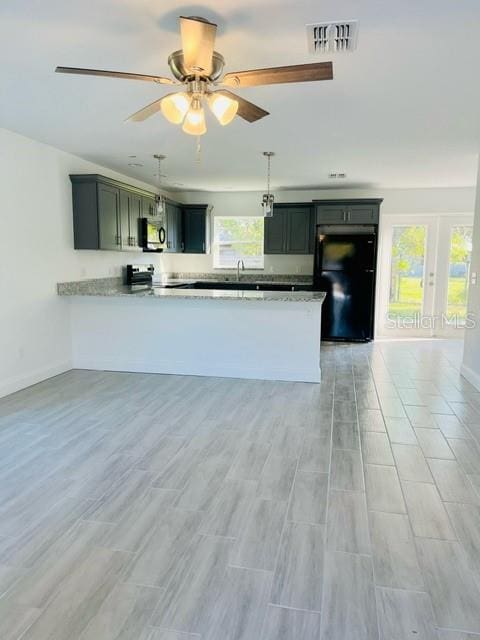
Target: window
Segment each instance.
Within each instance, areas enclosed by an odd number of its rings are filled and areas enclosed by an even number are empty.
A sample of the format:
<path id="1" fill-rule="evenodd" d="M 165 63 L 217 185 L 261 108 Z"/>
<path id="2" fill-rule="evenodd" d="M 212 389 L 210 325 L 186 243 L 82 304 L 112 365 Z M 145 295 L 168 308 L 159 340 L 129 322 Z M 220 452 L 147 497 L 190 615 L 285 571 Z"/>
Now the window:
<path id="1" fill-rule="evenodd" d="M 238 260 L 243 260 L 246 269 L 264 269 L 264 218 L 253 216 L 236 217 L 230 216 L 215 216 L 214 220 L 213 267 L 231 269 L 236 268 Z"/>

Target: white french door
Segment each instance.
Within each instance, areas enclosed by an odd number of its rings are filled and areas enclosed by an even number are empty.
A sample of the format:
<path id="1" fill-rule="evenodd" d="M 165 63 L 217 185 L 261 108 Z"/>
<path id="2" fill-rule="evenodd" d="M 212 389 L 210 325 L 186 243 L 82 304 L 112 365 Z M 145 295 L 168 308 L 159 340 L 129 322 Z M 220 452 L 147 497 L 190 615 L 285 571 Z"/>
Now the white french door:
<path id="1" fill-rule="evenodd" d="M 462 337 L 467 314 L 467 299 L 471 251 L 473 215 L 430 216 L 385 216 L 382 221 L 378 272 L 376 334 L 380 337 Z"/>

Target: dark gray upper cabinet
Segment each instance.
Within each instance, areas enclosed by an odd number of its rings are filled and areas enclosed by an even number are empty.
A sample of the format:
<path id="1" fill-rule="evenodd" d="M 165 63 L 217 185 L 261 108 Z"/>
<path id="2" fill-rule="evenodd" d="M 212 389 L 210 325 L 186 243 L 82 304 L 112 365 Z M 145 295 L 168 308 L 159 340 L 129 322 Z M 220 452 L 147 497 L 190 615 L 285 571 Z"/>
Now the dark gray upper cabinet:
<path id="1" fill-rule="evenodd" d="M 264 223 L 264 254 L 284 254 L 286 251 L 286 211 L 278 208 L 274 207 L 274 213 L 272 217 L 265 218 Z"/>
<path id="2" fill-rule="evenodd" d="M 312 224 L 311 207 L 292 207 L 287 210 L 286 247 L 286 254 L 309 254 L 310 250 L 313 224 Z"/>
<path id="3" fill-rule="evenodd" d="M 206 253 L 206 237 L 207 205 L 199 205 L 195 206 L 183 206 L 183 240 L 184 246 L 183 251 L 186 253 Z"/>
<path id="4" fill-rule="evenodd" d="M 351 200 L 315 201 L 316 217 L 316 224 L 379 224 L 379 210 L 382 199 L 364 199 L 360 200 Z"/>
<path id="5" fill-rule="evenodd" d="M 183 220 L 181 207 L 175 203 L 171 202 L 166 202 L 166 218 L 167 240 L 167 247 L 164 251 L 174 253 L 183 251 Z"/>
<path id="6" fill-rule="evenodd" d="M 264 225 L 264 254 L 308 254 L 313 252 L 313 244 L 314 228 L 311 205 L 274 205 L 274 216 L 270 218 L 265 218 Z"/>
<path id="7" fill-rule="evenodd" d="M 120 209 L 121 231 L 121 242 L 123 250 L 139 251 L 138 240 L 139 218 L 142 218 L 142 197 L 137 194 L 128 191 L 124 189 L 120 189 Z"/>
<path id="8" fill-rule="evenodd" d="M 157 210 L 155 196 L 142 196 L 142 217 L 155 217 L 157 214 Z"/>
<path id="9" fill-rule="evenodd" d="M 121 250 L 122 246 L 120 208 L 120 189 L 108 185 L 98 184 L 98 208 L 99 248 L 109 250 Z"/>
<path id="10" fill-rule="evenodd" d="M 74 249 L 94 249 L 130 251 L 138 250 L 138 219 L 144 216 L 151 216 L 156 214 L 155 195 L 137 188 L 97 174 L 86 174 L 82 175 L 71 175 L 73 204 Z"/>

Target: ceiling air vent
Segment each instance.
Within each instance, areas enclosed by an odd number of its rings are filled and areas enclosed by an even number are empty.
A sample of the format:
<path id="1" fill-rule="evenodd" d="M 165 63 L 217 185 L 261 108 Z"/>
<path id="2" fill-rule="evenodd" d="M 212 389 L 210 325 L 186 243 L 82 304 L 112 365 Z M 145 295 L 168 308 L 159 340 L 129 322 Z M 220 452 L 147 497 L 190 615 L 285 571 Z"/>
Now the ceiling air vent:
<path id="1" fill-rule="evenodd" d="M 313 54 L 339 52 L 347 52 L 352 51 L 356 48 L 358 28 L 358 21 L 352 19 L 351 21 L 322 23 L 310 24 L 306 25 L 309 52 Z"/>

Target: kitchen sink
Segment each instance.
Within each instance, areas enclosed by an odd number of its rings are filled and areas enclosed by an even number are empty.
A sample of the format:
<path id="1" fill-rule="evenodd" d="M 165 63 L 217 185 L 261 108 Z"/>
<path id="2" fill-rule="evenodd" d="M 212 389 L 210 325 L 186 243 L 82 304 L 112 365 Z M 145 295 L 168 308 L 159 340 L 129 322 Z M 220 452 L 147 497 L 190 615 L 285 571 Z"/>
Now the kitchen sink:
<path id="1" fill-rule="evenodd" d="M 261 281 L 256 282 L 238 281 L 223 281 L 219 282 L 209 281 L 198 281 L 187 288 L 202 289 L 240 290 L 278 291 L 298 291 L 313 290 L 311 285 L 276 283 Z"/>

